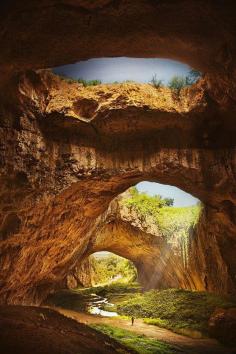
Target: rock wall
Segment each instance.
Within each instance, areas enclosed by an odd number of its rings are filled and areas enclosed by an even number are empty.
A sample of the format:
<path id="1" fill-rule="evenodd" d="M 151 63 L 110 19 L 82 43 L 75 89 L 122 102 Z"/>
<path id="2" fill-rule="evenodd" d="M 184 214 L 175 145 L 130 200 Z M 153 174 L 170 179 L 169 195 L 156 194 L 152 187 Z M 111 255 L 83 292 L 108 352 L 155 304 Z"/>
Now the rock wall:
<path id="1" fill-rule="evenodd" d="M 209 98 L 204 81 L 189 89 L 184 89 L 178 97 L 168 89 L 157 90 L 149 85 L 123 84 L 84 88 L 80 85 L 62 81 L 47 71 L 38 71 L 16 76 L 11 83 L 11 106 L 6 90 L 6 98 L 1 106 L 0 149 L 1 192 L 0 205 L 0 248 L 1 302 L 28 304 L 41 302 L 49 292 L 53 291 L 86 254 L 93 238 L 101 226 L 109 204 L 114 197 L 139 181 L 146 180 L 174 185 L 198 197 L 205 205 L 206 217 L 201 220 L 192 249 L 193 258 L 191 269 L 196 278 L 196 287 L 224 293 L 235 291 L 235 179 L 235 150 L 231 145 L 231 137 L 235 135 L 234 126 L 230 125 L 234 112 L 223 111 Z"/>
<path id="2" fill-rule="evenodd" d="M 31 69 L 41 69 L 71 63 L 88 58 L 121 56 L 134 57 L 158 57 L 174 59 L 187 63 L 191 66 L 208 74 L 207 85 L 211 96 L 222 105 L 235 105 L 235 74 L 236 44 L 235 40 L 236 6 L 233 0 L 220 1 L 202 0 L 155 1 L 145 0 L 139 0 L 135 2 L 131 0 L 99 0 L 95 2 L 80 0 L 44 0 L 39 3 L 37 0 L 26 0 L 22 2 L 12 1 L 1 1 L 1 23 L 0 42 L 1 50 L 0 67 L 2 72 L 1 81 L 5 89 L 5 83 L 3 79 L 13 72 Z"/>
<path id="3" fill-rule="evenodd" d="M 73 270 L 70 271 L 66 278 L 66 287 L 70 289 L 74 289 L 80 286 L 86 287 L 90 287 L 93 286 L 93 271 L 90 260 L 90 257 L 89 257 L 82 260 L 80 260 Z"/>
<path id="4" fill-rule="evenodd" d="M 176 239 L 176 235 L 172 235 L 172 237 L 167 240 L 162 233 L 154 219 L 150 216 L 143 217 L 133 208 L 127 206 L 124 201 L 129 195 L 128 191 L 115 198 L 110 204 L 108 210 L 104 213 L 100 225 L 96 230 L 96 232 L 91 238 L 88 245 L 86 253 L 82 262 L 80 261 L 71 274 L 67 278 L 69 287 L 76 287 L 81 284 L 86 287 L 92 285 L 93 271 L 90 264 L 90 255 L 100 251 L 109 251 L 132 261 L 137 268 L 138 276 L 138 280 L 145 289 L 160 288 L 182 288 L 196 290 L 197 286 L 194 282 L 188 264 L 183 256 L 181 238 Z M 73 278 L 75 282 L 69 282 Z"/>

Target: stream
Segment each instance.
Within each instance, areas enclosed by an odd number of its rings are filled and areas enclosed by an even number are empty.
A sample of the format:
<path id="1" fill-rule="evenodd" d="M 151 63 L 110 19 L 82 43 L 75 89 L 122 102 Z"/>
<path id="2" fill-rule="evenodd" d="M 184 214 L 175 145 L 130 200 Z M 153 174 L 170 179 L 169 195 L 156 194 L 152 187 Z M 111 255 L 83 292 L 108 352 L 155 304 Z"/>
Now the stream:
<path id="1" fill-rule="evenodd" d="M 102 308 L 104 304 L 109 306 L 113 308 L 114 304 L 108 302 L 107 298 L 105 298 L 101 296 L 95 294 L 91 294 L 91 298 L 90 301 L 87 302 L 87 312 L 94 315 L 99 315 L 105 317 L 113 317 L 118 316 L 117 312 L 113 311 L 107 311 L 102 309 L 101 306 Z"/>
<path id="2" fill-rule="evenodd" d="M 103 317 L 114 317 L 119 316 L 117 312 L 111 309 L 116 306 L 109 302 L 107 298 L 96 294 L 82 295 L 75 292 L 69 291 L 60 291 L 59 293 L 55 294 L 47 300 L 46 305 L 55 306 L 79 312 L 89 313 L 89 314 L 102 316 Z M 109 308 L 109 310 L 104 310 L 103 307 L 105 306 Z"/>

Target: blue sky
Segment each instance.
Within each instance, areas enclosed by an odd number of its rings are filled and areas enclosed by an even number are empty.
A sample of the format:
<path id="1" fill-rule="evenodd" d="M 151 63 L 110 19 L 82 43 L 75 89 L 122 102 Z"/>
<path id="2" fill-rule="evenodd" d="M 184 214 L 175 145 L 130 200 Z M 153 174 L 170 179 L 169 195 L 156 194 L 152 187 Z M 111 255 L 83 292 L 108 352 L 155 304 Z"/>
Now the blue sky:
<path id="1" fill-rule="evenodd" d="M 175 75 L 186 75 L 191 68 L 187 65 L 179 62 L 167 59 L 155 59 L 133 58 L 120 57 L 118 58 L 107 58 L 91 59 L 86 61 L 82 61 L 72 64 L 55 68 L 53 70 L 56 74 L 64 75 L 75 79 L 82 78 L 87 80 L 98 79 L 106 83 L 117 81 L 133 80 L 139 82 L 149 82 L 154 74 L 165 83 L 166 83 Z"/>
<path id="2" fill-rule="evenodd" d="M 185 76 L 191 69 L 188 65 L 175 61 L 167 59 L 155 59 L 133 58 L 119 57 L 121 58 L 107 58 L 91 59 L 86 61 L 82 61 L 72 64 L 55 68 L 52 70 L 57 74 L 67 76 L 75 79 L 82 78 L 87 80 L 98 79 L 106 83 L 117 81 L 133 80 L 139 82 L 149 82 L 154 74 L 166 84 L 174 75 L 181 75 Z M 164 197 L 169 197 L 174 198 L 175 201 L 174 206 L 187 206 L 196 204 L 197 199 L 175 187 L 156 183 L 146 182 L 140 182 L 137 187 L 140 191 L 144 191 L 151 195 L 158 194 L 162 195 Z"/>
<path id="3" fill-rule="evenodd" d="M 174 198 L 174 206 L 181 207 L 195 205 L 199 200 L 191 195 L 174 186 L 167 185 L 151 182 L 149 182 L 145 181 L 140 183 L 136 186 L 140 192 L 146 192 L 150 195 L 160 194 L 163 197 L 167 197 Z"/>

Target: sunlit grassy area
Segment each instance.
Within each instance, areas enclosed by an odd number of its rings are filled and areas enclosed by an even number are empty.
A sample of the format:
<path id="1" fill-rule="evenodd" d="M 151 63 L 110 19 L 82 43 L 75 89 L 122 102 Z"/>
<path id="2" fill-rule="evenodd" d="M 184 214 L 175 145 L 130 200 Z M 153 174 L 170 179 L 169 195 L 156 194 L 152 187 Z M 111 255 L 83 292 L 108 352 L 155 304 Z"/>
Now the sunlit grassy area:
<path id="1" fill-rule="evenodd" d="M 133 349 L 136 353 L 143 354 L 157 354 L 155 353 L 164 354 L 169 354 L 179 352 L 175 348 L 165 343 L 158 340 L 151 339 L 143 335 L 138 335 L 126 330 L 108 325 L 94 324 L 96 325 L 91 325 L 91 327 L 103 333 L 116 340 L 124 345 L 128 348 Z"/>
<path id="2" fill-rule="evenodd" d="M 107 256 L 99 256 L 99 253 L 95 253 L 94 255 L 90 256 L 90 265 L 92 280 L 92 285 L 96 286 L 108 284 L 119 281 L 119 283 L 123 283 L 125 284 L 136 281 L 137 276 L 137 271 L 135 267 L 132 262 L 127 259 L 118 256 L 112 253 L 107 252 Z"/>
<path id="3" fill-rule="evenodd" d="M 123 283 L 118 282 L 107 285 L 93 287 L 91 288 L 85 288 L 77 289 L 76 292 L 81 296 L 87 296 L 91 294 L 95 294 L 107 298 L 109 302 L 113 304 L 114 305 L 107 304 L 105 303 L 101 305 L 101 309 L 107 311 L 117 311 L 117 305 L 126 300 L 128 300 L 134 297 L 135 295 L 140 293 L 141 289 L 141 288 L 140 284 L 136 282 L 130 283 Z"/>
<path id="4" fill-rule="evenodd" d="M 66 290 L 57 292 L 48 297 L 46 304 L 48 305 L 52 305 L 76 311 L 86 311 L 86 304 L 91 301 L 91 297 L 94 294 L 98 295 L 102 297 L 106 297 L 109 301 L 115 305 L 111 307 L 111 306 L 105 303 L 100 307 L 104 310 L 111 311 L 116 311 L 116 304 L 118 304 L 125 300 L 127 300 L 134 296 L 141 291 L 140 285 L 134 282 L 129 284 L 119 283 L 114 283 L 107 285 L 103 286 L 99 286 L 88 288 L 79 288 L 72 290 Z"/>
<path id="5" fill-rule="evenodd" d="M 173 200 L 168 198 L 163 198 L 159 195 L 151 196 L 146 193 L 142 193 L 137 190 L 138 189 L 134 187 L 129 189 L 130 197 L 123 200 L 124 204 L 132 209 L 135 209 L 140 216 L 145 218 L 147 216 L 152 217 L 154 223 L 156 223 L 162 235 L 167 239 L 171 238 L 174 235 L 180 238 L 187 239 L 191 234 L 192 229 L 194 228 L 198 221 L 200 213 L 202 208 L 200 204 L 199 205 L 184 207 L 172 207 Z"/>
<path id="6" fill-rule="evenodd" d="M 121 294 L 123 295 L 133 293 L 139 293 L 141 289 L 141 288 L 140 284 L 136 282 L 130 283 L 115 282 L 113 283 L 102 286 L 97 286 L 89 288 L 79 288 L 75 290 L 74 291 L 80 294 L 88 295 L 92 293 L 97 295 L 109 297 L 109 295 L 117 295 Z"/>
<path id="7" fill-rule="evenodd" d="M 145 323 L 152 324 L 186 334 L 182 329 L 189 329 L 201 332 L 206 335 L 208 334 L 208 320 L 216 308 L 227 308 L 236 306 L 236 301 L 228 297 L 222 297 L 214 294 L 203 292 L 196 292 L 178 289 L 169 289 L 160 291 L 154 290 L 141 294 L 137 294 L 128 300 L 124 301 L 117 305 L 118 314 L 125 315 L 134 316 L 137 318 L 144 318 Z"/>

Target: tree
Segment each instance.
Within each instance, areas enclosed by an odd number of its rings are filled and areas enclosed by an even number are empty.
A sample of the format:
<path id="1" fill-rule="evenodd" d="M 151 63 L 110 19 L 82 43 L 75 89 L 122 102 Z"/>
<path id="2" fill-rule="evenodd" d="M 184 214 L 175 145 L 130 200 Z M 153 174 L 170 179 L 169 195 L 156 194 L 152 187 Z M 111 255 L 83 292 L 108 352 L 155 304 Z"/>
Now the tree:
<path id="1" fill-rule="evenodd" d="M 77 81 L 85 87 L 90 86 L 94 86 L 99 85 L 101 84 L 101 80 L 95 80 L 97 79 L 91 80 L 86 80 L 81 78 L 80 77 Z"/>
<path id="2" fill-rule="evenodd" d="M 186 83 L 189 85 L 191 85 L 198 81 L 198 79 L 202 76 L 200 71 L 193 69 L 191 70 L 190 70 L 186 78 Z"/>
<path id="3" fill-rule="evenodd" d="M 173 206 L 174 202 L 174 199 L 172 198 L 164 198 L 165 204 L 167 206 Z"/>
<path id="4" fill-rule="evenodd" d="M 197 82 L 200 77 L 201 77 L 201 73 L 198 71 L 194 69 L 193 69 L 189 71 L 187 76 L 176 76 L 172 77 L 168 84 L 168 87 L 179 92 L 183 87 L 190 86 Z"/>
<path id="5" fill-rule="evenodd" d="M 171 89 L 175 90 L 179 92 L 182 88 L 186 86 L 186 77 L 182 76 L 173 76 L 171 80 L 169 81 L 168 86 Z"/>

